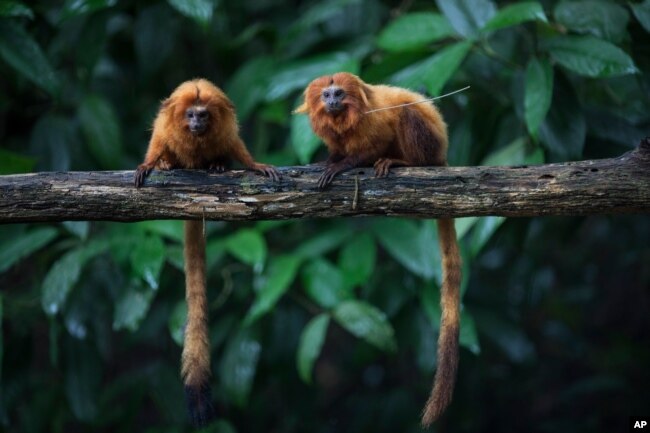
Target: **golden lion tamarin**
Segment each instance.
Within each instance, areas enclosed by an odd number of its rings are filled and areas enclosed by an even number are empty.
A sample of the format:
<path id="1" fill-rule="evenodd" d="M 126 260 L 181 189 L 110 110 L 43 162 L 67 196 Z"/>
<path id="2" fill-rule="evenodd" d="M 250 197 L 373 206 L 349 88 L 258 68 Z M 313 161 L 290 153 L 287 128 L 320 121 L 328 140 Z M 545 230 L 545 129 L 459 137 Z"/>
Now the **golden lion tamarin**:
<path id="1" fill-rule="evenodd" d="M 318 186 L 323 188 L 330 184 L 338 173 L 360 166 L 374 165 L 376 177 L 388 176 L 391 166 L 447 166 L 447 152 L 448 142 L 446 125 L 436 107 L 429 103 L 420 103 L 425 97 L 419 94 L 400 88 L 383 85 L 369 85 L 353 74 L 343 72 L 314 79 L 304 91 L 304 103 L 294 111 L 308 114 L 313 131 L 326 143 L 329 153 L 324 171 L 319 179 Z M 442 319 L 438 343 L 438 364 L 432 391 L 423 411 L 422 425 L 428 426 L 441 415 L 452 399 L 458 361 L 459 316 L 461 269 L 461 262 L 453 219 L 438 219 L 439 243 L 442 256 L 443 280 L 441 290 Z M 388 107 L 395 108 L 369 112 Z"/>
<path id="2" fill-rule="evenodd" d="M 164 170 L 177 168 L 190 169 L 215 169 L 221 173 L 226 169 L 231 159 L 235 159 L 250 169 L 255 170 L 276 180 L 280 179 L 277 170 L 271 166 L 255 162 L 239 136 L 234 105 L 221 90 L 206 79 L 195 79 L 181 84 L 162 104 L 154 122 L 152 135 L 144 162 L 137 167 L 134 180 L 136 188 L 142 186 L 148 174 L 154 168 Z M 191 420 L 195 426 L 205 425 L 213 416 L 209 384 L 210 362 L 205 266 L 205 240 L 201 221 L 186 221 L 184 254 L 186 281 L 186 299 L 188 307 L 188 315 L 185 332 L 181 371 Z"/>

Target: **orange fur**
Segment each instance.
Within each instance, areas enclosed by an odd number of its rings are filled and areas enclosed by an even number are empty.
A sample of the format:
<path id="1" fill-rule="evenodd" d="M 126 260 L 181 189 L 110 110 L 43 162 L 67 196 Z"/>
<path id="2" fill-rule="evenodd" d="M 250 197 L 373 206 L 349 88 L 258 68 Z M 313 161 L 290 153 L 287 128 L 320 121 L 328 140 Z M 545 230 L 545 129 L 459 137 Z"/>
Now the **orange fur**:
<path id="1" fill-rule="evenodd" d="M 303 104 L 294 112 L 308 114 L 314 132 L 323 140 L 330 154 L 318 184 L 322 188 L 331 183 L 337 174 L 355 167 L 374 165 L 376 176 L 387 176 L 391 166 L 447 166 L 447 152 L 448 142 L 446 125 L 436 107 L 428 102 L 365 114 L 370 110 L 421 101 L 425 96 L 405 89 L 383 85 L 369 85 L 351 73 L 338 73 L 313 80 L 305 90 Z M 458 361 L 458 339 L 460 326 L 459 311 L 460 299 L 461 263 L 453 219 L 439 219 L 438 223 L 439 239 L 442 258 L 443 282 L 441 289 L 442 320 L 438 343 L 438 365 L 431 394 L 423 412 L 422 425 L 428 426 L 441 415 L 452 399 Z M 328 110 L 325 91 L 331 92 L 342 89 L 341 108 L 334 112 Z"/>
<path id="2" fill-rule="evenodd" d="M 386 176 L 391 166 L 401 165 L 405 166 L 446 165 L 446 156 L 448 143 L 446 125 L 437 109 L 429 102 L 396 109 L 364 114 L 369 110 L 423 100 L 424 96 L 401 88 L 383 85 L 369 85 L 353 74 L 345 73 L 338 73 L 331 76 L 320 77 L 311 82 L 304 92 L 305 102 L 294 112 L 308 114 L 313 130 L 324 141 L 330 153 L 329 163 L 318 185 L 323 187 L 330 183 L 338 173 L 357 166 L 374 165 L 378 176 Z M 332 115 L 327 112 L 321 98 L 322 91 L 330 85 L 338 86 L 344 90 L 346 95 L 343 101 L 344 109 L 340 114 Z M 426 136 L 424 140 L 412 135 Z"/>
<path id="3" fill-rule="evenodd" d="M 277 180 L 278 175 L 275 169 L 267 165 L 255 162 L 239 136 L 234 105 L 220 89 L 204 78 L 183 82 L 163 103 L 154 122 L 152 135 L 144 162 L 137 167 L 136 186 L 140 186 L 152 168 L 163 169 L 177 168 L 192 169 L 218 168 L 222 171 L 233 158 L 248 168 L 269 176 Z M 208 131 L 198 137 L 189 131 L 185 112 L 191 106 L 202 106 L 208 110 L 210 117 L 210 125 Z"/>
<path id="4" fill-rule="evenodd" d="M 137 167 L 134 180 L 136 187 L 141 187 L 152 169 L 166 170 L 175 168 L 192 169 L 206 169 L 213 168 L 223 172 L 233 158 L 247 167 L 278 180 L 280 175 L 273 167 L 255 162 L 238 135 L 238 128 L 234 105 L 221 90 L 205 79 L 196 79 L 183 83 L 164 101 L 154 122 L 152 135 L 144 162 Z M 185 332 L 181 372 L 184 382 L 189 411 L 193 423 L 197 426 L 205 425 L 213 416 L 209 387 L 210 363 L 205 267 L 205 243 L 202 221 L 186 221 L 184 254 L 186 279 L 186 298 L 188 306 L 188 317 Z M 204 122 L 207 126 L 204 131 L 196 133 L 191 132 L 186 110 L 200 110 L 206 113 Z"/>

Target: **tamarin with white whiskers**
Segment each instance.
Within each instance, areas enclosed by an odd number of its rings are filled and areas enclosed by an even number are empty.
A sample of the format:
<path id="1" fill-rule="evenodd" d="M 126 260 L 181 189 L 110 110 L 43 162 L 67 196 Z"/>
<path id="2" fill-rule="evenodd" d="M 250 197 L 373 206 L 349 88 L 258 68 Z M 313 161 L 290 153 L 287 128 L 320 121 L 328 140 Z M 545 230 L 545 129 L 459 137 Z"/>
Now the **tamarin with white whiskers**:
<path id="1" fill-rule="evenodd" d="M 331 183 L 337 174 L 356 167 L 373 165 L 377 177 L 387 176 L 392 166 L 446 166 L 448 141 L 446 125 L 436 107 L 429 103 L 420 103 L 425 97 L 412 91 L 392 86 L 367 84 L 355 75 L 343 72 L 317 78 L 308 85 L 304 92 L 304 103 L 296 109 L 294 113 L 306 113 L 315 132 L 324 142 L 330 152 L 324 171 L 318 182 L 319 188 L 324 188 Z M 423 411 L 422 424 L 427 427 L 440 416 L 452 400 L 458 362 L 458 343 L 460 323 L 459 312 L 460 299 L 461 263 L 453 219 L 438 219 L 439 242 L 442 258 L 443 280 L 441 290 L 442 319 L 438 343 L 438 364 L 431 393 Z M 396 106 L 396 108 L 371 112 L 369 111 Z"/>

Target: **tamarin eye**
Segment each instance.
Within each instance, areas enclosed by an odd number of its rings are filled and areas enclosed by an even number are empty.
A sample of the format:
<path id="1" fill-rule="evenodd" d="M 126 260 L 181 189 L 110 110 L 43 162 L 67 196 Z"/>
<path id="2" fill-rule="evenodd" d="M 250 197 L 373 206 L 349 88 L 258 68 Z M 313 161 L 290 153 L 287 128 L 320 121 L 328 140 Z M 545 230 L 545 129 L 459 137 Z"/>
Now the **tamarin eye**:
<path id="1" fill-rule="evenodd" d="M 334 92 L 334 96 L 339 97 L 343 94 L 343 93 L 342 89 L 338 89 Z"/>
<path id="2" fill-rule="evenodd" d="M 194 112 L 191 110 L 187 110 L 186 113 L 185 112 L 187 118 L 192 119 L 194 116 Z"/>
<path id="3" fill-rule="evenodd" d="M 329 92 L 328 93 L 327 91 L 323 93 L 323 95 L 325 98 L 329 98 L 330 95 Z"/>
<path id="4" fill-rule="evenodd" d="M 206 111 L 201 111 L 197 113 L 197 116 L 202 119 L 204 119 L 208 117 L 208 112 Z"/>

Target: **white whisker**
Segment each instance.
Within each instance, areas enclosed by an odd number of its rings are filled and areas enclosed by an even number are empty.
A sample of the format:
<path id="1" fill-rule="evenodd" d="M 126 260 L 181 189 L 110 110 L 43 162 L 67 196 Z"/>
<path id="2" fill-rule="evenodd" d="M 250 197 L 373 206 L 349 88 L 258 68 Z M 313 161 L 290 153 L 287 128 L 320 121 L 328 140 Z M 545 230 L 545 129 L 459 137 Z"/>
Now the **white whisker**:
<path id="1" fill-rule="evenodd" d="M 396 108 L 417 104 L 425 102 L 428 102 L 440 99 L 466 90 L 470 88 L 470 85 L 465 87 L 440 96 L 425 99 L 409 103 L 379 108 L 371 110 L 364 113 L 365 114 Z"/>

